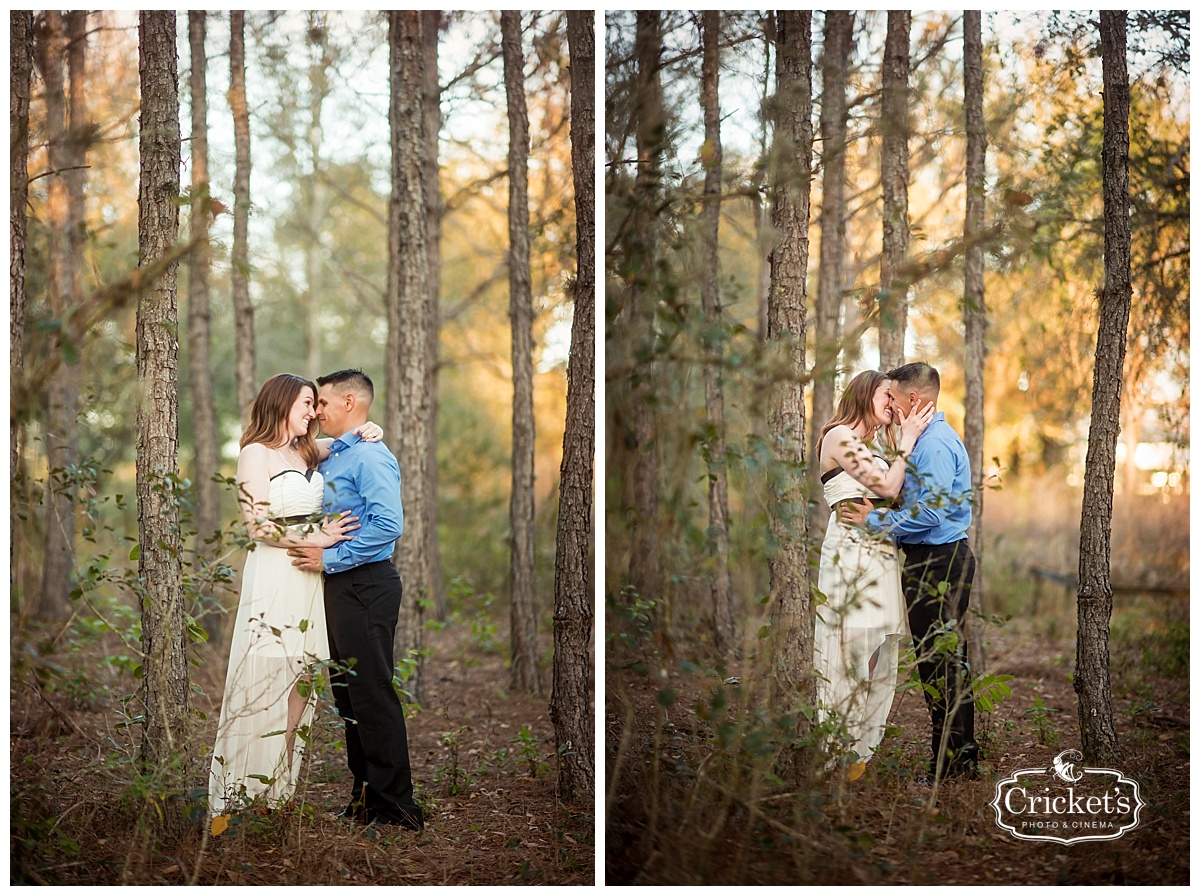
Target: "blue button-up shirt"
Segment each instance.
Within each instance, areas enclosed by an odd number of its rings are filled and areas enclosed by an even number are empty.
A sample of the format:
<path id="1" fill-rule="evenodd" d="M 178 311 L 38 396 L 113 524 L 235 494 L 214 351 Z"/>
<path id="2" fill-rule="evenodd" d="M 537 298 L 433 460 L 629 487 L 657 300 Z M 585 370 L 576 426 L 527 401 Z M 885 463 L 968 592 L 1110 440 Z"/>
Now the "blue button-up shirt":
<path id="1" fill-rule="evenodd" d="M 933 545 L 953 543 L 965 537 L 972 520 L 971 476 L 968 456 L 960 437 L 945 420 L 945 413 L 938 411 L 918 440 L 907 462 L 906 476 L 899 510 L 872 510 L 867 519 L 868 528 L 882 532 L 899 543 Z"/>
<path id="2" fill-rule="evenodd" d="M 324 512 L 330 514 L 348 511 L 358 518 L 360 528 L 353 531 L 354 538 L 324 549 L 322 559 L 326 573 L 338 573 L 367 563 L 391 559 L 396 542 L 403 530 L 400 471 L 395 457 L 383 442 L 365 442 L 358 433 L 347 433 L 329 445 L 330 455 L 319 467 L 324 480 Z"/>

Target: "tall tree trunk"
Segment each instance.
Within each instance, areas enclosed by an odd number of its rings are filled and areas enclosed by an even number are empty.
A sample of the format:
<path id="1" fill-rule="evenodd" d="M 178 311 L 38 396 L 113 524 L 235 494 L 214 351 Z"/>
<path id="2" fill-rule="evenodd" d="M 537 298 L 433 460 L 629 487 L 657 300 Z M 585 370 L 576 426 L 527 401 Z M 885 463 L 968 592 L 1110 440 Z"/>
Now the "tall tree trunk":
<path id="1" fill-rule="evenodd" d="M 909 72 L 910 68 L 909 49 L 911 11 L 888 11 L 883 68 L 880 126 L 882 137 L 881 175 L 883 191 L 883 248 L 880 265 L 880 309 L 879 332 L 880 368 L 885 372 L 904 363 L 904 343 L 907 313 L 909 282 L 900 272 L 909 247 L 908 197 Z"/>
<path id="2" fill-rule="evenodd" d="M 977 235 L 983 232 L 985 221 L 985 164 L 987 140 L 983 110 L 983 86 L 981 12 L 967 10 L 964 14 L 964 105 L 967 146 L 966 159 L 966 204 L 964 240 L 968 247 L 964 261 L 965 397 L 964 441 L 969 459 L 974 500 L 970 544 L 978 565 L 983 563 L 982 523 L 983 503 L 985 340 L 987 317 L 984 289 L 984 248 L 976 242 Z M 981 629 L 974 619 L 967 619 L 968 649 L 974 673 L 979 676 L 986 672 L 986 664 Z M 977 577 L 971 595 L 974 611 L 983 613 L 984 597 L 981 577 Z"/>
<path id="3" fill-rule="evenodd" d="M 729 655 L 736 645 L 736 623 L 735 604 L 729 565 L 729 519 L 724 410 L 722 379 L 723 364 L 719 357 L 715 362 L 706 364 L 704 370 L 707 426 L 709 431 L 708 456 L 708 499 L 710 551 L 713 563 L 710 596 L 716 644 L 722 655 Z M 719 230 L 723 168 L 719 105 L 720 11 L 703 12 L 702 27 L 702 99 L 704 116 L 706 153 L 702 237 L 703 264 L 701 296 L 706 324 L 718 326 L 722 318 L 719 288 Z M 713 349 L 719 353 L 722 341 L 716 340 Z"/>
<path id="4" fill-rule="evenodd" d="M 814 539 L 822 536 L 828 511 L 819 487 L 820 466 L 815 453 L 817 436 L 822 425 L 833 417 L 841 333 L 840 323 L 846 230 L 845 184 L 846 180 L 847 81 L 850 56 L 853 45 L 854 12 L 829 10 L 825 14 L 824 43 L 822 62 L 822 100 L 820 117 L 822 172 L 821 227 L 820 261 L 815 308 L 816 325 L 812 398 L 813 418 L 808 447 L 813 460 L 808 473 L 818 502 L 812 523 Z"/>
<path id="5" fill-rule="evenodd" d="M 317 13 L 309 11 L 307 34 L 313 55 L 309 67 L 309 110 L 310 120 L 307 132 L 311 169 L 308 179 L 307 211 L 308 215 L 305 260 L 307 293 L 306 300 L 306 369 L 315 377 L 322 369 L 320 313 L 324 292 L 322 277 L 324 248 L 321 239 L 330 205 L 327 187 L 322 177 L 323 104 L 329 92 L 328 71 L 331 61 L 326 50 L 326 32 L 324 22 Z"/>
<path id="6" fill-rule="evenodd" d="M 1130 95 L 1126 56 L 1126 12 L 1103 10 L 1100 14 L 1104 115 L 1102 157 L 1104 213 L 1104 258 L 1105 278 L 1100 304 L 1080 537 L 1077 648 L 1074 688 L 1078 696 L 1082 751 L 1088 764 L 1111 766 L 1121 759 L 1113 718 L 1109 665 L 1108 634 L 1112 605 L 1110 570 L 1110 533 L 1123 368 L 1131 300 L 1131 248 L 1129 176 L 1129 127 Z"/>
<path id="7" fill-rule="evenodd" d="M 41 619 L 59 619 L 68 613 L 75 527 L 74 488 L 65 473 L 76 462 L 75 433 L 75 411 L 78 406 L 78 359 L 67 354 L 71 350 L 61 336 L 65 328 L 50 337 L 47 351 L 64 356 L 57 375 L 47 383 L 45 437 L 47 464 L 45 532 L 41 591 L 32 614 Z M 80 203 L 73 194 L 77 186 L 68 169 L 77 164 L 68 126 L 63 68 L 66 39 L 60 11 L 45 11 L 40 59 L 45 85 L 47 155 L 49 164 L 47 305 L 52 316 L 62 322 L 78 303 L 78 266 L 71 221 Z M 72 101 L 72 114 L 78 109 Z"/>
<path id="8" fill-rule="evenodd" d="M 210 188 L 208 176 L 207 129 L 207 101 L 206 12 L 189 10 L 191 122 L 191 202 L 190 233 L 196 245 L 189 262 L 188 316 L 189 378 L 192 392 L 194 443 L 194 477 L 197 493 L 196 527 L 197 531 L 196 552 L 197 556 L 209 556 L 205 543 L 220 526 L 218 484 L 212 479 L 219 471 L 219 462 L 210 347 L 210 299 L 209 292 L 210 258 L 208 239 L 210 215 Z M 219 624 L 212 627 L 214 635 L 222 630 Z"/>
<path id="9" fill-rule="evenodd" d="M 771 288 L 771 273 L 770 260 L 773 237 L 770 221 L 772 214 L 767 190 L 763 190 L 763 182 L 769 165 L 768 152 L 772 141 L 770 116 L 764 115 L 759 135 L 759 157 L 761 164 L 757 166 L 754 178 L 755 195 L 752 199 L 752 212 L 756 245 L 758 249 L 757 280 L 758 330 L 757 334 L 760 341 L 767 340 L 769 299 Z M 766 108 L 771 96 L 772 77 L 771 52 L 776 39 L 774 10 L 767 10 L 764 19 L 764 40 L 761 105 Z M 766 434 L 756 414 L 754 425 L 755 434 L 760 436 Z"/>
<path id="10" fill-rule="evenodd" d="M 248 222 L 250 207 L 250 130 L 245 78 L 244 11 L 231 11 L 230 74 L 229 100 L 234 122 L 235 151 L 234 212 L 233 244 L 231 254 L 232 301 L 235 320 L 235 376 L 237 400 L 242 424 L 246 425 L 250 408 L 257 390 L 255 371 L 255 343 L 252 306 L 249 291 L 250 266 L 248 240 Z"/>
<path id="11" fill-rule="evenodd" d="M 520 11 L 505 10 L 501 14 L 502 49 L 509 129 L 508 173 L 509 189 L 508 221 L 509 237 L 508 262 L 513 379 L 512 437 L 512 479 L 510 497 L 511 687 L 535 695 L 542 693 L 538 670 L 536 586 L 534 580 L 534 432 L 532 358 L 532 290 L 531 286 L 527 170 L 529 146 L 529 129 L 524 88 L 524 63 Z"/>
<path id="12" fill-rule="evenodd" d="M 389 11 L 391 164 L 392 188 L 389 209 L 389 254 L 387 304 L 388 319 L 385 432 L 388 443 L 395 446 L 404 485 L 404 502 L 409 511 L 395 561 L 405 589 L 396 634 L 396 656 L 399 661 L 415 650 L 418 663 L 407 684 L 417 702 L 423 701 L 422 605 L 432 591 L 432 575 L 426 546 L 429 538 L 425 507 L 434 496 L 426 494 L 430 408 L 428 358 L 430 318 L 424 172 L 425 139 L 422 92 L 423 22 L 420 11 Z"/>
<path id="13" fill-rule="evenodd" d="M 768 340 L 776 346 L 792 377 L 774 385 L 770 413 L 770 428 L 779 464 L 769 515 L 777 550 L 770 555 L 772 707 L 789 714 L 813 701 L 813 612 L 807 551 L 808 523 L 805 477 L 805 406 L 803 396 L 807 300 L 806 283 L 809 250 L 808 227 L 813 134 L 811 80 L 811 11 L 781 10 L 777 12 L 777 70 L 775 108 L 775 171 L 773 221 L 777 236 L 771 259 L 771 294 L 769 303 Z"/>
<path id="14" fill-rule="evenodd" d="M 431 572 L 431 593 L 438 619 L 446 619 L 447 605 L 440 560 L 440 540 L 438 536 L 438 489 L 437 438 L 440 311 L 440 243 L 442 207 L 439 171 L 439 140 L 442 120 L 440 107 L 441 93 L 438 70 L 438 51 L 441 11 L 427 9 L 423 14 L 423 91 L 425 130 L 425 199 L 428 253 L 429 307 L 427 314 L 429 321 L 427 365 L 429 412 L 429 434 L 426 465 L 426 492 L 431 498 L 427 503 L 427 554 Z"/>
<path id="15" fill-rule="evenodd" d="M 576 217 L 577 274 L 573 289 L 574 307 L 568 377 L 555 558 L 553 684 L 550 711 L 555 730 L 559 798 L 572 804 L 594 800 L 595 780 L 592 682 L 594 665 L 592 592 L 589 581 L 595 440 L 595 54 L 594 17 L 590 11 L 568 11 L 567 16 L 571 87 L 571 113 L 570 124 Z"/>
<path id="16" fill-rule="evenodd" d="M 32 10 L 10 11 L 10 391 L 22 380 L 24 372 L 24 324 L 26 304 L 25 277 L 26 267 L 29 131 L 29 115 L 34 43 L 34 26 Z M 15 478 L 19 468 L 21 432 L 20 409 L 10 405 L 10 478 Z M 10 541 L 10 571 L 14 560 Z"/>
<path id="17" fill-rule="evenodd" d="M 643 346 L 633 370 L 631 398 L 633 475 L 627 479 L 626 502 L 632 515 L 629 582 L 643 599 L 662 601 L 659 577 L 657 533 L 658 517 L 658 452 L 653 397 L 655 372 L 651 359 L 655 333 L 655 309 L 657 301 L 658 235 L 654 215 L 659 199 L 661 174 L 660 165 L 665 142 L 666 123 L 660 74 L 660 11 L 637 11 L 635 47 L 637 70 L 636 129 L 637 163 L 634 203 L 640 218 L 631 237 L 630 265 L 633 277 L 628 297 L 628 337 Z"/>
<path id="18" fill-rule="evenodd" d="M 170 797 L 153 817 L 164 835 L 174 839 L 183 833 L 182 795 L 173 790 L 183 782 L 169 773 L 186 749 L 184 730 L 188 710 L 187 639 L 183 598 L 178 505 L 173 482 L 178 473 L 177 342 L 177 264 L 172 264 L 151 289 L 140 294 L 137 318 L 137 369 L 140 392 L 138 405 L 136 466 L 139 544 L 138 573 L 143 586 L 142 613 L 144 732 L 141 757 L 156 773 L 168 775 Z M 139 32 L 141 100 L 139 210 L 139 254 L 142 267 L 171 250 L 178 234 L 181 147 L 174 11 L 158 12 L 142 11 Z"/>

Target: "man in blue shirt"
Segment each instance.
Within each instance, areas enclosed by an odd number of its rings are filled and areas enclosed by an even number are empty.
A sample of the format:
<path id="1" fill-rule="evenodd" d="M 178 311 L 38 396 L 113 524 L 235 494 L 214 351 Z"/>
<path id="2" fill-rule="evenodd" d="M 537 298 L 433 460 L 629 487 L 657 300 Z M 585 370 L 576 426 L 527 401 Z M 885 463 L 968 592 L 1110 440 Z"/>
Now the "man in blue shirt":
<path id="1" fill-rule="evenodd" d="M 414 797 L 403 707 L 393 688 L 393 641 L 402 593 L 401 580 L 391 560 L 395 544 L 404 529 L 398 461 L 382 442 L 366 442 L 352 430 L 366 422 L 374 394 L 371 379 L 358 370 L 343 370 L 318 378 L 317 417 L 323 434 L 333 438 L 329 456 L 319 467 L 325 483 L 325 513 L 349 512 L 360 519 L 354 538 L 329 548 L 292 548 L 293 566 L 325 572 L 325 611 L 333 667 L 330 680 L 338 712 L 344 718 L 348 763 L 354 778 L 350 803 L 340 816 L 367 823 L 394 824 L 417 831 L 423 828 L 423 814 Z"/>
<path id="2" fill-rule="evenodd" d="M 974 739 L 974 711 L 963 621 L 967 613 L 976 564 L 966 536 L 972 521 L 971 475 L 967 453 L 961 440 L 939 410 L 919 438 L 909 458 L 901 507 L 891 510 L 845 504 L 843 518 L 889 536 L 905 553 L 902 577 L 910 626 L 932 724 L 932 771 L 937 776 L 977 777 L 978 747 Z M 891 403 L 907 416 L 915 406 L 930 402 L 936 406 L 941 384 L 937 370 L 919 361 L 889 371 Z"/>

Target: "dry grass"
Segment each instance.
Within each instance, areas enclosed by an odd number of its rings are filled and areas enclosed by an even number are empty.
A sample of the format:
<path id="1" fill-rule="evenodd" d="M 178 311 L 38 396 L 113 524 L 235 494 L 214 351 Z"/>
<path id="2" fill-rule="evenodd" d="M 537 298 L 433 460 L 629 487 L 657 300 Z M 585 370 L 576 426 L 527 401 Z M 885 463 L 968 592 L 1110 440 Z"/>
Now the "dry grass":
<path id="1" fill-rule="evenodd" d="M 68 690 L 33 687 L 29 670 L 14 673 L 11 696 L 11 882 L 30 884 L 398 884 L 591 884 L 594 879 L 594 819 L 592 806 L 565 806 L 556 799 L 553 731 L 546 700 L 504 693 L 508 675 L 498 652 L 484 651 L 465 634 L 448 629 L 430 638 L 436 645 L 424 710 L 410 719 L 409 734 L 418 798 L 428 810 L 424 833 L 356 826 L 330 816 L 345 804 L 350 786 L 337 724 L 318 724 L 315 750 L 295 804 L 286 811 L 236 817 L 229 831 L 212 839 L 197 819 L 180 843 L 168 847 L 154 842 L 146 831 L 147 787 L 135 779 L 129 735 L 115 728 L 117 703 L 111 696 L 72 697 Z M 194 743 L 211 745 L 224 662 L 210 659 L 199 672 L 206 695 L 192 701 L 208 715 Z M 71 676 L 77 663 L 99 668 L 96 655 L 49 656 Z M 207 773 L 194 749 L 190 780 L 203 787 Z"/>
<path id="2" fill-rule="evenodd" d="M 607 884 L 739 885 L 792 884 L 1187 884 L 1189 879 L 1189 616 L 1186 598 L 1162 594 L 1118 594 L 1111 626 L 1111 675 L 1122 771 L 1138 781 L 1147 804 L 1140 825 L 1117 840 L 1061 845 L 1017 840 L 997 826 L 991 804 L 997 779 L 1017 768 L 1045 765 L 1062 750 L 1079 745 L 1076 696 L 1072 684 L 1075 633 L 1073 598 L 1062 586 L 1040 589 L 1027 573 L 1030 562 L 1073 573 L 1077 567 L 1078 495 L 1042 482 L 1023 491 L 989 496 L 984 580 L 989 612 L 1013 615 L 1006 624 L 984 630 L 989 673 L 1011 674 L 1012 695 L 991 714 L 977 713 L 977 733 L 984 750 L 982 780 L 947 783 L 934 791 L 913 781 L 927 757 L 929 716 L 918 692 L 898 693 L 889 722 L 895 727 L 858 781 L 810 767 L 777 774 L 774 721 L 755 691 L 762 678 L 754 657 L 720 666 L 701 636 L 662 638 L 650 630 L 610 643 L 606 666 L 606 763 L 610 780 L 606 814 Z M 1186 496 L 1163 503 L 1157 498 L 1117 504 L 1113 558 L 1113 582 L 1139 581 L 1148 585 L 1187 581 L 1188 505 Z M 608 626 L 632 627 L 610 615 Z M 663 655 L 661 643 L 673 644 L 673 655 Z"/>

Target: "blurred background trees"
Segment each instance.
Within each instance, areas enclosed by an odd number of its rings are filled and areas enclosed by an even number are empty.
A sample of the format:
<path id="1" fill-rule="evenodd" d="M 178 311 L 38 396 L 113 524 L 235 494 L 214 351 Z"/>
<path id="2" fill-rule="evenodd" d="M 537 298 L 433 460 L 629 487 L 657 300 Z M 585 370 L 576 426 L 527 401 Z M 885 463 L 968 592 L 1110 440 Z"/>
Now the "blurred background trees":
<path id="1" fill-rule="evenodd" d="M 725 438 L 729 478 L 730 564 L 741 619 L 767 591 L 765 555 L 776 550 L 763 526 L 763 386 L 779 378 L 761 348 L 762 258 L 777 237 L 757 227 L 755 210 L 772 161 L 763 148 L 772 120 L 763 113 L 762 96 L 773 91 L 774 15 L 728 13 L 720 17 L 720 139 L 719 147 L 703 121 L 703 34 L 699 13 L 663 13 L 655 76 L 662 80 L 662 146 L 658 193 L 639 192 L 634 139 L 646 104 L 636 39 L 644 31 L 631 12 L 609 14 L 606 70 L 608 598 L 620 602 L 643 526 L 652 531 L 663 585 L 640 597 L 667 613 L 662 639 L 684 631 L 707 641 L 721 631 L 697 623 L 712 619 L 708 451 Z M 1103 284 L 1098 30 L 1085 16 L 985 15 L 982 21 L 982 124 L 987 133 L 982 185 L 968 192 L 961 18 L 947 13 L 913 13 L 909 45 L 906 360 L 926 359 L 940 367 L 947 418 L 960 432 L 965 428 L 964 258 L 981 263 L 967 311 L 986 308 L 984 474 L 1003 469 L 1004 494 L 985 494 L 984 503 L 1014 500 L 1043 479 L 1077 491 L 1083 482 L 1098 289 Z M 1179 17 L 1130 19 L 1132 280 L 1135 292 L 1125 367 L 1117 491 L 1129 505 L 1186 499 L 1189 402 L 1188 79 L 1172 66 L 1178 61 Z M 809 253 L 810 296 L 834 288 L 839 298 L 835 322 L 820 318 L 816 301 L 808 303 L 810 363 L 802 375 L 820 383 L 832 364 L 839 390 L 847 375 L 875 364 L 879 356 L 877 325 L 888 326 L 879 265 L 888 261 L 885 181 L 880 163 L 896 150 L 887 148 L 886 36 L 904 23 L 873 13 L 854 16 L 849 48 L 830 43 L 845 28 L 836 13 L 816 16 L 812 27 L 816 141 L 810 238 L 830 251 Z M 982 575 L 992 586 L 1042 556 L 1022 555 L 1004 519 L 984 525 L 989 558 Z M 719 318 L 704 314 L 703 208 L 720 207 Z M 1187 556 L 1178 544 L 1169 563 L 1132 558 L 1131 577 L 1183 582 Z M 705 372 L 716 362 L 724 389 L 724 432 L 706 415 Z M 971 230 L 991 238 L 969 247 L 962 242 L 968 196 L 980 205 Z M 636 501 L 657 493 L 658 507 L 632 512 L 641 467 L 658 465 L 652 485 L 638 484 Z M 637 257 L 639 227 L 660 234 L 646 262 Z M 657 285 L 635 323 L 631 311 L 647 276 Z M 704 187 L 719 149 L 722 188 L 718 198 Z M 1077 546 L 1040 558 L 1070 572 Z M 839 134 L 828 110 L 845 130 L 845 183 L 837 176 Z M 651 430 L 638 429 L 643 404 L 657 417 Z"/>
<path id="2" fill-rule="evenodd" d="M 314 377 L 341 367 L 362 367 L 377 383 L 373 418 L 387 426 L 398 387 L 385 373 L 388 338 L 390 147 L 387 18 L 363 13 L 250 12 L 179 15 L 183 185 L 176 197 L 182 235 L 195 241 L 179 276 L 179 456 L 185 543 L 190 550 L 235 518 L 235 496 L 228 483 L 211 485 L 234 472 L 244 401 L 267 376 L 284 370 Z M 13 19 L 13 96 L 22 95 L 22 59 L 33 63 L 26 139 L 15 117 L 11 197 L 28 211 L 22 276 L 13 278 L 13 358 L 26 372 L 14 375 L 11 612 L 15 632 L 38 620 L 60 626 L 86 610 L 68 598 L 92 587 L 86 568 L 126 568 L 135 526 L 133 493 L 139 387 L 134 373 L 138 235 L 138 123 L 140 117 L 136 18 L 126 13 L 46 13 Z M 487 13 L 425 14 L 414 96 L 425 143 L 414 150 L 427 166 L 418 186 L 426 269 L 421 352 L 430 437 L 418 447 L 437 468 L 403 455 L 407 517 L 434 526 L 419 553 L 431 572 L 406 590 L 406 601 L 428 621 L 448 618 L 447 593 L 473 612 L 504 619 L 509 597 L 509 491 L 513 392 L 508 313 L 507 128 L 499 20 Z M 531 417 L 529 523 L 537 532 L 528 588 L 534 631 L 549 639 L 558 492 L 573 301 L 567 286 L 576 268 L 566 21 L 562 13 L 536 13 L 516 19 L 528 106 L 528 260 L 531 400 L 521 414 Z M 236 598 L 228 583 L 196 582 L 193 614 L 218 631 Z M 214 563 L 240 565 L 238 552 L 210 543 Z M 530 675 L 547 679 L 549 656 Z M 215 509 L 199 497 L 212 486 Z"/>

